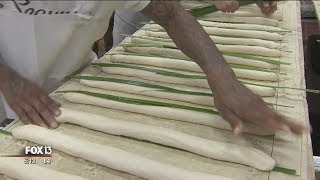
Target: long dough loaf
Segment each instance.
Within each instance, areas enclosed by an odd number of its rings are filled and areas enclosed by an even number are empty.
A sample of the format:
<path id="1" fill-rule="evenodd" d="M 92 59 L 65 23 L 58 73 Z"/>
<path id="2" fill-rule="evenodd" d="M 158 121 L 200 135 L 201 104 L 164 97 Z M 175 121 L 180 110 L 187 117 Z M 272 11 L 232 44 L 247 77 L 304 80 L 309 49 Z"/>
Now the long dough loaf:
<path id="1" fill-rule="evenodd" d="M 131 55 L 110 55 L 110 60 L 115 63 L 126 63 L 130 64 L 147 65 L 151 66 L 169 68 L 171 69 L 184 70 L 196 72 L 203 73 L 203 71 L 196 62 L 188 61 L 178 60 L 166 58 L 148 57 L 137 56 Z M 235 73 L 236 77 L 246 79 L 248 79 L 266 81 L 278 81 L 278 77 L 276 73 L 272 72 L 268 72 L 253 70 L 236 68 L 232 68 Z"/>
<path id="2" fill-rule="evenodd" d="M 35 164 L 24 164 L 24 160 L 23 158 L 1 157 L 0 160 L 0 174 L 4 174 L 10 177 L 20 180 L 85 180 L 87 179 L 78 176 L 65 173 L 42 167 Z M 48 136 L 48 139 L 53 137 Z M 35 133 L 31 131 L 30 133 Z"/>
<path id="3" fill-rule="evenodd" d="M 214 179 L 219 180 L 232 180 L 229 178 L 196 172 L 188 171 L 171 165 L 158 162 L 109 146 L 102 145 L 78 139 L 61 133 L 56 131 L 32 125 L 26 125 L 15 128 L 12 132 L 13 136 L 18 139 L 27 140 L 39 144 L 51 146 L 55 149 L 76 157 L 82 158 L 95 163 L 120 171 L 126 172 L 146 179 L 159 180 L 192 180 L 197 179 L 210 180 Z"/>
<path id="4" fill-rule="evenodd" d="M 103 67 L 102 69 L 105 73 L 109 74 L 126 76 L 135 77 L 142 79 L 160 82 L 175 84 L 191 86 L 198 87 L 206 88 L 210 89 L 208 83 L 206 79 L 191 79 L 181 78 L 175 77 L 165 76 L 151 72 L 147 72 L 142 70 L 126 69 L 118 67 Z M 268 87 L 263 87 L 245 84 L 250 89 L 256 94 L 261 96 L 266 97 L 274 96 L 275 92 L 275 89 Z"/>
<path id="5" fill-rule="evenodd" d="M 59 122 L 75 124 L 88 128 L 115 135 L 120 135 L 145 140 L 181 149 L 189 151 L 209 158 L 238 163 L 254 167 L 260 170 L 267 171 L 272 170 L 275 165 L 275 161 L 269 156 L 263 152 L 257 149 L 233 144 L 209 140 L 201 138 L 165 128 L 126 121 L 111 119 L 103 116 L 72 110 L 61 108 L 62 113 L 58 119 Z M 249 153 L 250 158 L 246 158 Z"/>
<path id="6" fill-rule="evenodd" d="M 232 130 L 229 124 L 219 116 L 217 115 L 207 113 L 188 110 L 175 108 L 154 106 L 132 104 L 110 100 L 100 98 L 88 95 L 77 93 L 64 93 L 63 98 L 70 102 L 91 105 L 109 108 L 112 109 L 130 112 L 142 114 L 161 118 L 182 121 L 192 123 L 205 125 L 221 129 L 228 130 Z M 268 132 L 250 123 L 245 123 L 247 128 L 246 127 L 245 132 L 253 134 L 264 135 L 271 135 L 274 133 Z"/>
<path id="7" fill-rule="evenodd" d="M 280 43 L 277 43 L 272 41 L 257 39 L 242 38 L 226 37 L 216 36 L 210 35 L 210 37 L 214 43 L 219 44 L 232 45 L 236 45 L 255 46 L 259 46 L 272 49 L 279 49 L 280 47 Z M 157 37 L 156 41 L 155 38 L 146 36 L 136 36 L 131 38 L 131 42 L 135 43 L 146 44 L 153 44 L 166 45 L 175 47 L 176 46 L 173 41 L 167 41 L 170 39 L 159 38 Z"/>

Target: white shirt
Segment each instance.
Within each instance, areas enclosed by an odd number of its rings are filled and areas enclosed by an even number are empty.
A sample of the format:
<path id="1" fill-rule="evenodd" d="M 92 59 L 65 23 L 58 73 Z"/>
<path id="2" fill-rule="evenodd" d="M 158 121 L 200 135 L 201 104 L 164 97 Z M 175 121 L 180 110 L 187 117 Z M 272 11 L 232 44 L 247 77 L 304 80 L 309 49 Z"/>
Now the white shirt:
<path id="1" fill-rule="evenodd" d="M 0 1 L 0 53 L 5 63 L 26 78 L 36 83 L 46 89 L 48 85 L 55 84 L 71 73 L 95 59 L 91 47 L 93 43 L 104 35 L 107 29 L 111 15 L 115 10 L 122 9 L 130 9 L 134 11 L 139 11 L 146 7 L 149 2 L 144 0 L 138 1 L 28 1 L 30 0 L 14 1 Z M 6 107 L 7 116 L 10 117 L 9 109 Z"/>

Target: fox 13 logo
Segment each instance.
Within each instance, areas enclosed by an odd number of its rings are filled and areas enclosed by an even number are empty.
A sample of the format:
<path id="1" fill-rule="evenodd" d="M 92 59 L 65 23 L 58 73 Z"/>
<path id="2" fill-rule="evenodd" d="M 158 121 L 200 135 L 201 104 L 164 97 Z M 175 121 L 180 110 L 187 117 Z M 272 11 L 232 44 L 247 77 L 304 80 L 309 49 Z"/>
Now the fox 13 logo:
<path id="1" fill-rule="evenodd" d="M 51 155 L 52 151 L 52 150 L 51 146 L 26 146 L 25 149 L 25 155 Z"/>

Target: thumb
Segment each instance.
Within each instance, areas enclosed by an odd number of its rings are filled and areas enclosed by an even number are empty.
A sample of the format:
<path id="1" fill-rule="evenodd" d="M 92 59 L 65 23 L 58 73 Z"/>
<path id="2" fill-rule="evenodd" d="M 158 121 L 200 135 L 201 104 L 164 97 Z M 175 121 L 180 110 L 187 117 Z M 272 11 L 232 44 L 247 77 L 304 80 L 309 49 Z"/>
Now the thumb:
<path id="1" fill-rule="evenodd" d="M 243 126 L 244 126 L 241 120 L 240 122 L 233 127 L 233 132 L 236 136 L 237 135 L 241 134 L 243 130 Z"/>
<path id="2" fill-rule="evenodd" d="M 269 2 L 263 2 L 263 7 L 268 8 L 270 6 Z"/>
<path id="3" fill-rule="evenodd" d="M 227 121 L 229 122 L 233 130 L 233 132 L 236 136 L 237 135 L 241 134 L 244 128 L 244 125 L 241 119 L 237 117 L 234 113 L 230 112 L 226 113 L 224 113 L 222 117 Z"/>

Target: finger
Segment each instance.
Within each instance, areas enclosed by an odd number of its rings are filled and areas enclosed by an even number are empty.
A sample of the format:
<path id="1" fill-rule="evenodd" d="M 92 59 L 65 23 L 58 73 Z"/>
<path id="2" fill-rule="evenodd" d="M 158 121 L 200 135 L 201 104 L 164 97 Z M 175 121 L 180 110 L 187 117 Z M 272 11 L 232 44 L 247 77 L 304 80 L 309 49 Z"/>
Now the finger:
<path id="1" fill-rule="evenodd" d="M 32 121 L 31 120 L 25 111 L 17 105 L 10 105 L 11 109 L 12 108 L 19 118 L 23 123 L 24 124 L 31 124 Z"/>
<path id="2" fill-rule="evenodd" d="M 265 9 L 263 12 L 264 14 L 269 15 L 275 12 L 275 9 L 271 8 L 267 8 L 269 9 Z"/>
<path id="3" fill-rule="evenodd" d="M 263 7 L 263 3 L 261 2 L 256 3 L 256 5 L 261 9 Z"/>
<path id="4" fill-rule="evenodd" d="M 227 111 L 221 112 L 220 110 L 220 115 L 227 121 L 229 122 L 233 130 L 233 133 L 236 135 L 240 134 L 243 130 L 244 126 L 242 120 L 236 116 L 233 112 L 229 111 Z"/>
<path id="5" fill-rule="evenodd" d="M 270 1 L 270 6 L 276 7 L 277 5 L 277 1 L 272 1 L 271 3 Z"/>
<path id="6" fill-rule="evenodd" d="M 262 13 L 266 15 L 267 15 L 271 14 L 269 13 L 269 9 L 267 8 L 262 7 L 261 10 Z"/>
<path id="7" fill-rule="evenodd" d="M 236 12 L 239 8 L 239 3 L 237 1 L 233 1 L 231 7 L 230 8 L 232 13 Z"/>
<path id="8" fill-rule="evenodd" d="M 267 2 L 263 2 L 262 5 L 264 8 L 269 8 L 270 6 L 269 2 L 265 1 Z"/>
<path id="9" fill-rule="evenodd" d="M 310 126 L 305 126 L 295 122 L 293 120 L 289 120 L 283 116 L 279 115 L 277 115 L 275 120 L 279 122 L 281 122 L 284 127 L 284 129 L 288 129 L 290 131 L 295 134 L 301 134 L 305 132 L 310 132 Z"/>
<path id="10" fill-rule="evenodd" d="M 46 105 L 51 113 L 52 114 L 56 117 L 60 116 L 61 114 L 61 112 L 59 108 L 61 105 L 61 104 L 55 101 L 47 95 L 45 94 L 41 94 L 40 97 L 39 96 L 41 102 Z"/>
<path id="11" fill-rule="evenodd" d="M 225 6 L 221 6 L 220 11 L 225 13 L 228 12 L 228 8 Z"/>
<path id="12" fill-rule="evenodd" d="M 240 117 L 249 121 L 259 126 L 267 129 L 273 132 L 282 131 L 286 131 L 285 127 L 282 121 L 278 120 L 277 119 L 278 114 L 270 107 L 267 105 L 262 101 L 258 100 L 255 104 L 254 102 L 255 111 L 248 111 L 248 113 L 242 114 L 238 114 L 239 116 Z"/>
<path id="13" fill-rule="evenodd" d="M 29 104 L 24 102 L 23 101 L 20 105 L 21 108 L 27 113 L 31 120 L 33 124 L 38 125 L 44 127 L 48 128 L 46 124 L 39 115 L 37 111 L 34 109 L 30 103 Z"/>
<path id="14" fill-rule="evenodd" d="M 234 8 L 235 11 L 239 10 L 240 6 L 238 1 L 233 2 L 235 3 Z"/>
<path id="15" fill-rule="evenodd" d="M 34 100 L 32 106 L 33 104 L 33 106 L 38 112 L 49 127 L 53 128 L 57 128 L 58 126 L 58 124 L 55 118 L 54 119 L 54 115 L 50 112 L 48 107 L 47 105 L 42 103 L 40 99 L 38 100 Z"/>
<path id="16" fill-rule="evenodd" d="M 227 12 L 229 13 L 233 13 L 235 11 L 233 10 L 234 8 L 232 4 L 228 4 L 227 7 Z"/>

